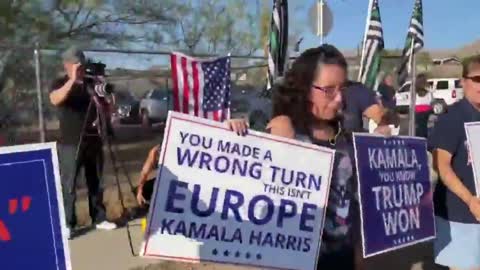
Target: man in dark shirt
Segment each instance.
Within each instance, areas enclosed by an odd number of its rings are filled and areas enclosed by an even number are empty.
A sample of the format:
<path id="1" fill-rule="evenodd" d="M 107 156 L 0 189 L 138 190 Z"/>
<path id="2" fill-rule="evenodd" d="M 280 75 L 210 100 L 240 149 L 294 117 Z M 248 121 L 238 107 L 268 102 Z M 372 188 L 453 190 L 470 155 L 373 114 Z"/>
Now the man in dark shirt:
<path id="1" fill-rule="evenodd" d="M 378 90 L 381 96 L 382 105 L 387 109 L 391 111 L 394 111 L 396 106 L 395 96 L 395 92 L 393 76 L 391 74 L 387 74 L 383 80 L 383 81 L 379 86 Z"/>
<path id="2" fill-rule="evenodd" d="M 87 84 L 84 80 L 84 70 L 82 65 L 86 63 L 84 53 L 72 47 L 63 54 L 63 64 L 67 75 L 61 78 L 56 79 L 52 84 L 49 97 L 52 104 L 58 108 L 61 136 L 60 140 L 59 155 L 61 170 L 63 193 L 67 224 L 71 230 L 76 226 L 77 222 L 75 211 L 76 191 L 76 180 L 81 168 L 84 169 L 88 190 L 89 210 L 92 222 L 99 229 L 112 229 L 116 228 L 115 224 L 106 221 L 106 212 L 103 203 L 103 191 L 101 179 L 101 175 L 103 168 L 103 161 L 102 140 L 93 124 L 97 116 L 97 111 L 87 91 Z"/>
<path id="3" fill-rule="evenodd" d="M 437 184 L 434 197 L 437 231 L 437 238 L 435 242 L 435 259 L 437 263 L 455 269 L 480 269 L 480 200 L 475 193 L 475 184 L 464 124 L 468 122 L 480 121 L 480 55 L 466 62 L 463 68 L 463 83 L 465 98 L 451 106 L 446 114 L 441 115 L 433 130 L 429 140 L 429 147 L 433 154 L 434 161 L 441 180 Z"/>
<path id="4" fill-rule="evenodd" d="M 377 100 L 375 91 L 369 89 L 360 83 L 351 81 L 343 92 L 343 100 L 344 104 L 343 113 L 343 128 L 348 132 L 365 132 L 363 121 L 364 116 L 378 124 L 381 122 L 384 112 L 383 108 Z"/>

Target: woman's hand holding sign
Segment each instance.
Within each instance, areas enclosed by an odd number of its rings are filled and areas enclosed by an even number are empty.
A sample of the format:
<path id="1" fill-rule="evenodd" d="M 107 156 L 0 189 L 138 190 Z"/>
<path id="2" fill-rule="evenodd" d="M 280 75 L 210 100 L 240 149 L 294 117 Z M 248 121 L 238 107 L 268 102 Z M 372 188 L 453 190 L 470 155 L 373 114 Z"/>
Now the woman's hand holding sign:
<path id="1" fill-rule="evenodd" d="M 378 126 L 374 131 L 375 135 L 376 134 L 382 135 L 388 137 L 392 136 L 392 129 L 388 126 Z"/>
<path id="2" fill-rule="evenodd" d="M 247 121 L 244 119 L 231 119 L 226 122 L 228 126 L 228 128 L 238 134 L 243 136 L 247 134 L 248 132 L 249 125 Z"/>

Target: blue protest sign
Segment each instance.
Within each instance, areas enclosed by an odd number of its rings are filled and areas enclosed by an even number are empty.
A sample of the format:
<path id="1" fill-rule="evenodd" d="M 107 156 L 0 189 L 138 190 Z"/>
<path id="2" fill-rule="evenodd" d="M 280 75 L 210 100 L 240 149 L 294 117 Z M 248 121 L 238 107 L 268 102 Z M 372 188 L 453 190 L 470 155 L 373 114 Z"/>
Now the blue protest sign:
<path id="1" fill-rule="evenodd" d="M 433 239 L 435 235 L 435 229 L 432 190 L 430 180 L 430 173 L 425 139 L 409 137 L 393 137 L 387 138 L 364 134 L 354 134 L 355 153 L 359 183 L 359 192 L 360 198 L 363 252 L 364 257 L 372 256 Z"/>
<path id="2" fill-rule="evenodd" d="M 163 259 L 196 262 L 200 261 L 235 264 L 282 269 L 315 270 L 319 252 L 334 156 L 333 150 L 252 131 L 246 136 L 238 136 L 222 124 L 177 113 L 169 113 L 160 159 L 160 166 L 149 215 L 147 230 L 141 252 L 143 256 Z"/>
<path id="3" fill-rule="evenodd" d="M 0 148 L 0 264 L 2 269 L 28 270 L 33 269 L 66 270 L 71 268 L 67 237 L 66 236 L 65 223 L 56 145 L 52 143 L 44 144 L 26 145 Z"/>

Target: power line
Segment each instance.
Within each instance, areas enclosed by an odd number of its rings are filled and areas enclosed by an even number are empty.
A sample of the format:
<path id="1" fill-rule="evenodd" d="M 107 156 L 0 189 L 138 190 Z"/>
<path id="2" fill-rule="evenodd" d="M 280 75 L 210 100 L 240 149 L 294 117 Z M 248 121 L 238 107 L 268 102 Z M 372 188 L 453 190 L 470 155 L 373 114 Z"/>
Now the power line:
<path id="1" fill-rule="evenodd" d="M 156 51 L 152 50 L 141 50 L 119 49 L 108 49 L 90 48 L 81 49 L 85 52 L 108 53 L 133 54 L 156 55 L 170 55 L 172 51 L 160 50 Z M 35 46 L 31 46 L 13 45 L 5 43 L 0 43 L 0 50 L 4 49 L 21 50 L 27 50 L 32 51 L 36 49 Z M 267 58 L 265 56 L 253 55 L 230 55 L 231 58 L 236 59 L 245 59 L 262 60 L 267 61 Z M 40 47 L 40 51 L 62 51 L 66 48 L 50 47 Z M 202 57 L 209 58 L 218 57 L 221 55 L 209 54 L 193 54 L 192 57 Z M 398 58 L 402 56 L 399 54 L 397 55 L 391 55 L 381 56 L 384 58 Z M 348 56 L 346 60 L 353 60 L 357 58 L 356 56 Z M 292 56 L 288 59 L 293 60 L 297 58 L 296 56 Z"/>
<path id="2" fill-rule="evenodd" d="M 110 53 L 133 54 L 156 55 L 170 55 L 172 51 L 158 50 L 159 51 L 149 50 L 141 50 L 119 49 L 110 49 L 88 48 L 83 48 L 82 51 L 85 52 Z M 33 50 L 36 48 L 33 46 L 9 45 L 10 44 L 0 43 L 0 49 L 29 50 Z M 265 56 L 251 55 L 230 55 L 231 58 L 242 59 L 250 59 L 267 60 Z M 50 51 L 62 51 L 66 48 L 50 47 L 41 47 L 40 50 L 45 51 L 45 50 Z M 217 57 L 221 55 L 207 54 L 194 54 L 190 56 L 197 57 Z"/>

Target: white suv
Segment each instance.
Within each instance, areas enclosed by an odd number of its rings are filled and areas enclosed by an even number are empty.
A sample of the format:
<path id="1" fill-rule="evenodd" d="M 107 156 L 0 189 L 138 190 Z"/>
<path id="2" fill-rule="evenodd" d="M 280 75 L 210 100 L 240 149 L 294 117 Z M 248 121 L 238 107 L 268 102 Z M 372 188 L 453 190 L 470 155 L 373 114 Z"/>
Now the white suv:
<path id="1" fill-rule="evenodd" d="M 452 104 L 462 99 L 464 95 L 463 88 L 458 78 L 436 78 L 428 80 L 429 90 L 433 93 L 434 101 L 433 105 L 435 114 L 439 114 L 446 110 L 447 106 Z M 407 112 L 410 105 L 410 88 L 411 82 L 409 81 L 404 84 L 399 90 L 395 96 L 396 100 L 396 104 L 397 110 L 401 113 Z"/>

